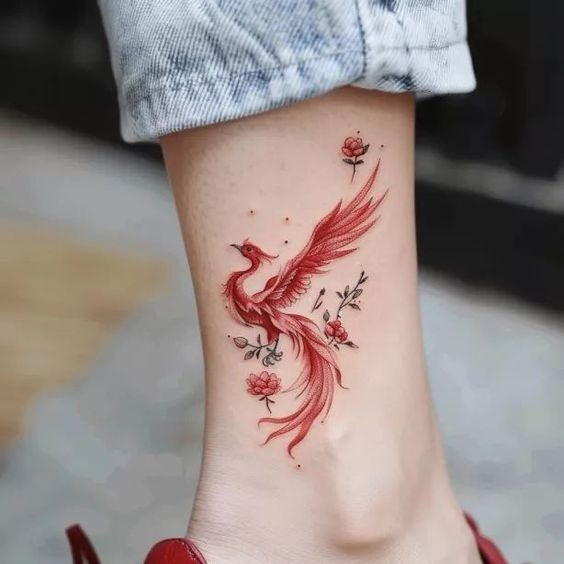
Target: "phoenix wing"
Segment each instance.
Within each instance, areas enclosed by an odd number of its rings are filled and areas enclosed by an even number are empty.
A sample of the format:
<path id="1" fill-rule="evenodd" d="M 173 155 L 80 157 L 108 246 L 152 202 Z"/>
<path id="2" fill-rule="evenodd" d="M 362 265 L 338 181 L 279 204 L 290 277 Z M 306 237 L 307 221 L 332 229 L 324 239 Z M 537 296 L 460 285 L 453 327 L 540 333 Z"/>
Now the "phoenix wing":
<path id="1" fill-rule="evenodd" d="M 252 296 L 253 302 L 279 309 L 290 306 L 306 293 L 311 284 L 311 276 L 326 272 L 321 269 L 331 262 L 355 251 L 356 247 L 349 246 L 370 229 L 376 222 L 379 217 L 374 217 L 375 212 L 385 198 L 387 191 L 375 201 L 369 195 L 380 165 L 379 160 L 377 166 L 363 187 L 349 204 L 343 207 L 341 199 L 334 209 L 319 221 L 315 227 L 309 240 L 300 253 L 288 261 L 280 273 L 268 280 L 263 290 Z"/>

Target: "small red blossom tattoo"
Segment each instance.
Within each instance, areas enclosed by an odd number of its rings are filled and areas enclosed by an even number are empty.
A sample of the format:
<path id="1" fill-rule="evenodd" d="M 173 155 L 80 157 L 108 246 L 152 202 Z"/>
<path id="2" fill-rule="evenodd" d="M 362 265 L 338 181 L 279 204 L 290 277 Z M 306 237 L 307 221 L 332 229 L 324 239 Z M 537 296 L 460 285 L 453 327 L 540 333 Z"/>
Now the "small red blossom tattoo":
<path id="1" fill-rule="evenodd" d="M 363 160 L 357 158 L 363 155 L 368 151 L 370 144 L 364 144 L 362 138 L 358 137 L 347 137 L 344 141 L 340 151 L 348 158 L 342 159 L 344 163 L 351 165 L 353 168 L 351 179 L 351 183 L 354 179 L 357 165 L 364 164 Z"/>
<path id="2" fill-rule="evenodd" d="M 348 333 L 342 325 L 340 320 L 328 321 L 325 327 L 325 335 L 331 338 L 338 343 L 342 343 L 346 341 L 348 337 Z"/>
<path id="3" fill-rule="evenodd" d="M 258 401 L 265 401 L 265 404 L 269 412 L 272 413 L 270 405 L 276 402 L 269 397 L 281 391 L 281 378 L 274 373 L 269 373 L 266 371 L 262 371 L 259 375 L 251 373 L 246 380 L 247 388 L 248 393 L 254 396 L 261 396 Z"/>

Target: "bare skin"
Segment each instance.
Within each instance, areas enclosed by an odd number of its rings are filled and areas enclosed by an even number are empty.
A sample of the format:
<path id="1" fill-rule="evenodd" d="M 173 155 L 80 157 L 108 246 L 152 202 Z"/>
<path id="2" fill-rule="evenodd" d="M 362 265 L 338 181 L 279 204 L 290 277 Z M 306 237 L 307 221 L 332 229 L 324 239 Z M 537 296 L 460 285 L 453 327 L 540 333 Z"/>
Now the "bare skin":
<path id="1" fill-rule="evenodd" d="M 425 370 L 419 315 L 413 200 L 413 145 L 414 101 L 412 95 L 392 95 L 346 88 L 320 98 L 247 119 L 169 135 L 161 141 L 176 200 L 197 298 L 206 366 L 206 427 L 202 473 L 188 534 L 198 545 L 211 564 L 354 563 L 477 564 L 481 561 L 450 484 L 435 423 Z M 230 273 L 246 270 L 252 260 L 238 248 L 247 237 L 271 258 L 244 281 L 246 295 L 264 290 L 266 281 L 304 248 L 317 222 L 342 198 L 345 204 L 356 195 L 380 159 L 380 168 L 372 189 L 375 197 L 389 191 L 378 211 L 379 221 L 354 242 L 355 252 L 332 259 L 328 273 L 313 276 L 308 290 L 285 311 L 311 318 L 330 347 L 338 343 L 343 331 L 336 325 L 323 334 L 325 308 L 335 318 L 341 299 L 334 293 L 358 281 L 360 271 L 367 274 L 359 310 L 350 307 L 341 321 L 354 345 L 334 349 L 344 388 L 337 385 L 328 417 L 316 416 L 304 437 L 288 456 L 286 435 L 262 444 L 275 427 L 272 423 L 255 424 L 261 416 L 287 416 L 300 403 L 295 394 L 281 392 L 298 376 L 301 364 L 294 356 L 288 334 L 269 330 L 285 355 L 267 370 L 281 380 L 272 405 L 249 392 L 248 376 L 259 371 L 257 358 L 245 360 L 233 337 L 268 337 L 260 324 L 246 327 L 236 321 L 222 292 Z M 343 162 L 342 141 L 349 135 L 362 137 L 371 149 L 352 165 Z M 328 288 L 322 307 L 312 311 L 322 286 Z"/>

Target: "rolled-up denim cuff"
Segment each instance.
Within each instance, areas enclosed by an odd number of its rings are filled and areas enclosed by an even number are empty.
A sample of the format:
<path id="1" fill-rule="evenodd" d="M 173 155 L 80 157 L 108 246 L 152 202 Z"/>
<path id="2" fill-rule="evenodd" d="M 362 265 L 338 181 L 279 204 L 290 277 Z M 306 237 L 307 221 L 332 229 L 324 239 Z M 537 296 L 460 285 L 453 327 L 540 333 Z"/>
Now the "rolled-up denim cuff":
<path id="1" fill-rule="evenodd" d="M 316 57 L 284 66 L 242 72 L 220 77 L 201 76 L 176 85 L 152 85 L 127 92 L 121 115 L 121 133 L 126 142 L 158 138 L 163 135 L 177 131 L 245 117 L 285 106 L 289 104 L 322 95 L 340 86 L 350 84 L 362 71 L 362 52 L 348 52 Z"/>
<path id="2" fill-rule="evenodd" d="M 413 92 L 429 94 L 471 91 L 475 85 L 470 55 L 465 39 L 466 27 L 463 0 L 428 0 L 424 3 L 410 0 L 300 0 L 223 0 L 219 3 L 208 0 L 99 0 L 110 45 L 120 104 L 122 136 L 128 141 L 153 140 L 172 132 L 245 117 L 325 94 L 338 87 L 348 85 L 391 92 Z"/>
<path id="3" fill-rule="evenodd" d="M 354 86 L 391 92 L 403 92 L 410 91 L 422 94 L 433 95 L 470 92 L 474 89 L 476 85 L 469 48 L 465 40 L 440 48 L 428 47 L 422 47 L 411 49 L 408 56 L 396 47 L 389 48 L 381 47 L 373 70 L 354 83 Z"/>

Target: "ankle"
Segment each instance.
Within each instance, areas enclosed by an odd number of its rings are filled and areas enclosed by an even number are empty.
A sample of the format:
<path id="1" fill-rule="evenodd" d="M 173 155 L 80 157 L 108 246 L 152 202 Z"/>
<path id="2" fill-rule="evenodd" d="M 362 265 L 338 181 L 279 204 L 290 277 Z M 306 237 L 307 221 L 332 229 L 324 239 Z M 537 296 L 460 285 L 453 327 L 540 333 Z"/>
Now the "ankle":
<path id="1" fill-rule="evenodd" d="M 427 561 L 435 563 L 459 563 L 474 562 L 471 557 L 475 552 L 472 538 L 451 488 L 439 442 L 433 439 L 430 433 L 428 442 L 409 456 L 400 449 L 380 447 L 373 454 L 372 463 L 368 452 L 359 465 L 350 465 L 349 452 L 340 444 L 330 466 L 332 473 L 330 479 L 335 496 L 324 496 L 325 512 L 333 518 L 326 537 L 331 552 L 340 557 L 337 562 L 349 562 L 354 558 L 361 562 Z M 414 559 L 405 559 L 406 554 L 419 555 Z"/>
<path id="2" fill-rule="evenodd" d="M 213 563 L 278 564 L 289 560 L 298 564 L 315 561 L 322 552 L 326 563 L 336 564 L 354 561 L 371 563 L 400 561 L 405 553 L 424 555 L 427 562 L 471 563 L 474 549 L 460 510 L 451 491 L 440 448 L 432 432 L 409 456 L 395 448 L 386 449 L 384 441 L 373 435 L 373 449 L 364 448 L 360 457 L 353 430 L 334 421 L 323 426 L 303 461 L 291 464 L 283 457 L 274 463 L 266 449 L 255 453 L 230 452 L 230 448 L 208 446 L 189 536 L 195 540 Z M 390 439 L 389 444 L 401 444 Z"/>

